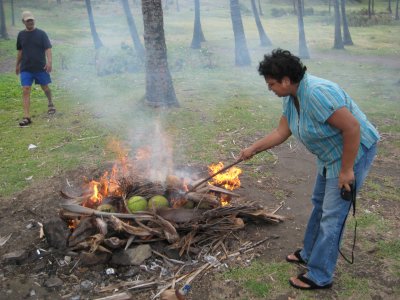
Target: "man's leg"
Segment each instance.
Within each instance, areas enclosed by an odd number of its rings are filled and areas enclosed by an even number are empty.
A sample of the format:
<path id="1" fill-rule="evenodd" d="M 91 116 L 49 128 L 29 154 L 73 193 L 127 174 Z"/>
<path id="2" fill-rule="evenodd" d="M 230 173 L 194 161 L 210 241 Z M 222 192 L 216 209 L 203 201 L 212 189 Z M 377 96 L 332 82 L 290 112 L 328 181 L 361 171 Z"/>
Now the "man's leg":
<path id="1" fill-rule="evenodd" d="M 23 102 L 24 118 L 30 118 L 30 100 L 31 86 L 24 86 L 22 87 L 23 93 Z"/>
<path id="2" fill-rule="evenodd" d="M 48 100 L 48 106 L 49 110 L 50 108 L 54 108 L 54 104 L 52 100 L 52 94 L 50 89 L 48 85 L 41 85 L 41 87 L 45 94 Z"/>

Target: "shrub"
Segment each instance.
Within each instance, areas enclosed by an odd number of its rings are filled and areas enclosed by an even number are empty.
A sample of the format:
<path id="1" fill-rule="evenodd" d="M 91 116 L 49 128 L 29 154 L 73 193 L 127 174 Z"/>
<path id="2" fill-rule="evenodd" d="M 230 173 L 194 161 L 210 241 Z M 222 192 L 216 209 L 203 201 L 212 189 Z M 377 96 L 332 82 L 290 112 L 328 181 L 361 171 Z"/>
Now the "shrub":
<path id="1" fill-rule="evenodd" d="M 354 27 L 365 27 L 377 25 L 386 25 L 391 24 L 392 20 L 392 18 L 390 14 L 386 13 L 377 13 L 373 15 L 369 18 L 367 9 L 361 9 L 363 10 L 351 12 L 347 17 L 348 21 L 348 25 Z"/>

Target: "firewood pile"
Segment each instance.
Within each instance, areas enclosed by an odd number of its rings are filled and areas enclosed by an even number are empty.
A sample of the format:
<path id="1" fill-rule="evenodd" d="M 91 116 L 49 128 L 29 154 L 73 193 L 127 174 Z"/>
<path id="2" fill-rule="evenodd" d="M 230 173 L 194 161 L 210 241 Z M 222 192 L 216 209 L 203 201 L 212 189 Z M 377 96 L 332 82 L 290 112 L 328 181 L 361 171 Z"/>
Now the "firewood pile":
<path id="1" fill-rule="evenodd" d="M 79 191 L 67 186 L 60 191 L 65 200 L 59 213 L 60 221 L 52 221 L 44 224 L 43 231 L 47 241 L 50 246 L 79 257 L 78 263 L 84 266 L 103 264 L 120 265 L 139 265 L 144 268 L 144 261 L 150 259 L 163 264 L 160 268 L 160 274 L 157 278 L 151 277 L 146 280 L 138 280 L 114 284 L 100 288 L 97 292 L 107 292 L 117 289 L 122 290 L 158 288 L 158 292 L 153 294 L 153 298 L 159 297 L 161 293 L 183 282 L 183 287 L 188 286 L 191 281 L 201 273 L 218 266 L 231 258 L 247 253 L 268 239 L 243 244 L 231 243 L 236 237 L 235 233 L 251 222 L 262 223 L 279 223 L 285 219 L 276 213 L 277 209 L 270 211 L 254 203 L 248 203 L 238 194 L 225 188 L 226 181 L 222 185 L 206 182 L 199 185 L 194 182 L 187 184 L 185 180 L 176 176 L 167 176 L 165 182 L 153 182 L 136 175 L 123 177 L 113 181 L 114 187 L 112 192 L 110 181 L 107 181 L 107 187 L 100 179 L 95 189 L 89 188 Z M 147 210 L 133 211 L 129 200 L 139 196 L 147 200 L 161 195 L 169 201 L 167 206 L 148 205 Z M 152 247 L 153 243 L 164 244 L 161 250 Z M 145 252 L 140 258 L 136 258 L 137 252 Z M 168 256 L 171 251 L 175 253 L 174 257 Z M 191 263 L 184 262 L 190 257 Z M 93 196 L 100 196 L 100 201 Z"/>

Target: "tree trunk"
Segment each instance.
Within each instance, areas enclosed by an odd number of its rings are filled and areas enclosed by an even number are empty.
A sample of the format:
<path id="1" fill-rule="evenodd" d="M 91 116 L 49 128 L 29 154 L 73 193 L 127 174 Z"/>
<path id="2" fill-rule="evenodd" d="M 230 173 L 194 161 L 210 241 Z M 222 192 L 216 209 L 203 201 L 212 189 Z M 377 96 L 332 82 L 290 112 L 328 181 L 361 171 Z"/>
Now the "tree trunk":
<path id="1" fill-rule="evenodd" d="M 371 11 L 371 1 L 373 0 L 369 0 L 368 3 L 368 16 L 370 19 L 372 14 Z"/>
<path id="2" fill-rule="evenodd" d="M 328 3 L 328 10 L 330 16 L 331 14 L 331 0 L 329 0 Z"/>
<path id="3" fill-rule="evenodd" d="M 176 8 L 177 12 L 180 12 L 180 9 L 179 2 L 180 1 L 176 0 Z"/>
<path id="4" fill-rule="evenodd" d="M 195 8 L 194 28 L 192 40 L 191 44 L 191 48 L 196 49 L 200 49 L 201 47 L 201 42 L 205 41 L 204 35 L 202 30 L 200 14 L 200 0 L 194 0 Z"/>
<path id="5" fill-rule="evenodd" d="M 6 26 L 5 14 L 3 0 L 0 0 L 0 37 L 4 38 L 5 39 L 9 39 L 9 38 Z"/>
<path id="6" fill-rule="evenodd" d="M 61 5 L 61 0 L 57 0 L 57 4 L 60 5 Z"/>
<path id="7" fill-rule="evenodd" d="M 396 3 L 396 9 L 395 20 L 399 20 L 399 0 L 397 0 Z"/>
<path id="8" fill-rule="evenodd" d="M 124 11 L 126 16 L 129 29 L 132 40 L 137 53 L 139 58 L 142 60 L 144 59 L 144 48 L 140 40 L 134 20 L 134 19 L 131 12 L 128 0 L 121 0 L 122 2 Z"/>
<path id="9" fill-rule="evenodd" d="M 262 17 L 264 15 L 263 12 L 261 4 L 261 0 L 258 0 L 258 3 L 259 13 Z"/>
<path id="10" fill-rule="evenodd" d="M 12 22 L 12 26 L 15 26 L 15 15 L 14 4 L 14 0 L 10 0 L 11 8 L 11 14 Z"/>
<path id="11" fill-rule="evenodd" d="M 298 25 L 299 35 L 299 57 L 302 58 L 310 58 L 309 52 L 305 36 L 304 23 L 303 16 L 304 14 L 302 0 L 298 0 L 297 3 L 298 3 L 297 8 Z"/>
<path id="12" fill-rule="evenodd" d="M 334 44 L 333 48 L 336 49 L 344 49 L 344 46 L 341 33 L 341 21 L 340 14 L 339 1 L 341 0 L 334 0 L 335 21 L 335 29 L 334 40 Z"/>
<path id="13" fill-rule="evenodd" d="M 142 8 L 144 27 L 144 36 L 146 55 L 146 99 L 148 104 L 154 107 L 169 106 L 179 106 L 176 96 L 167 60 L 167 52 L 165 40 L 163 18 L 163 13 L 161 0 L 142 0 Z"/>
<path id="14" fill-rule="evenodd" d="M 230 0 L 230 6 L 231 18 L 233 29 L 235 40 L 235 66 L 245 66 L 251 64 L 251 60 L 250 55 L 248 49 L 242 21 L 239 3 L 239 0 Z"/>
<path id="15" fill-rule="evenodd" d="M 352 40 L 348 25 L 346 13 L 346 8 L 345 10 L 346 4 L 346 0 L 341 0 L 341 10 L 343 25 L 343 41 L 344 45 L 354 45 Z"/>
<path id="16" fill-rule="evenodd" d="M 98 49 L 104 46 L 100 39 L 97 33 L 92 11 L 91 2 L 90 0 L 85 0 L 89 21 L 91 32 L 92 38 L 94 43 L 95 49 Z"/>
<path id="17" fill-rule="evenodd" d="M 260 45 L 263 46 L 271 46 L 272 44 L 271 40 L 269 38 L 266 34 L 262 25 L 257 9 L 256 5 L 255 0 L 251 0 L 251 4 L 258 31 L 260 40 Z"/>
<path id="18" fill-rule="evenodd" d="M 392 14 L 391 1 L 392 0 L 389 0 L 388 3 L 388 8 L 387 8 L 389 13 Z"/>
<path id="19" fill-rule="evenodd" d="M 293 12 L 296 16 L 297 15 L 296 0 L 293 0 Z"/>

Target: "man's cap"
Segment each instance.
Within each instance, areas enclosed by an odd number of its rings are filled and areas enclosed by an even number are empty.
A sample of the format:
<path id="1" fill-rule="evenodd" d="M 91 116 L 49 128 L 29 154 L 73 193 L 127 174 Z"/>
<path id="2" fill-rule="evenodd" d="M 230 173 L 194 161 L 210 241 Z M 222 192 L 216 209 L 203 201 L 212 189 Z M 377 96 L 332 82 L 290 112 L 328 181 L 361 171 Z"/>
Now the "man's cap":
<path id="1" fill-rule="evenodd" d="M 22 20 L 25 21 L 32 19 L 30 20 L 35 20 L 35 19 L 33 15 L 30 11 L 24 11 L 22 14 Z"/>

